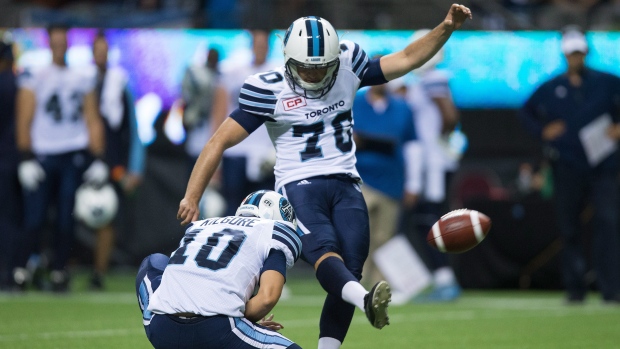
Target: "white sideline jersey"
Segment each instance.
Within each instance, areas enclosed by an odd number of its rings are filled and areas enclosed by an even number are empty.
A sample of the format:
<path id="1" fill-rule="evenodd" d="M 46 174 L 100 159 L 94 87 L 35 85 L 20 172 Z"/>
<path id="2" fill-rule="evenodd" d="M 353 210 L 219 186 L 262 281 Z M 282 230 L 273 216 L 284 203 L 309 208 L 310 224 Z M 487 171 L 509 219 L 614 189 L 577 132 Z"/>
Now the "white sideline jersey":
<path id="1" fill-rule="evenodd" d="M 31 73 L 24 73 L 19 80 L 20 87 L 31 91 L 35 94 L 36 104 L 31 129 L 31 139 L 33 152 L 38 155 L 54 155 L 88 148 L 89 136 L 83 114 L 83 97 L 94 89 L 94 79 L 87 74 L 70 67 L 63 67 L 52 64 L 46 67 Z"/>
<path id="2" fill-rule="evenodd" d="M 220 314 L 235 317 L 243 317 L 246 303 L 252 295 L 259 280 L 262 267 L 271 249 L 281 250 L 286 257 L 287 268 L 291 268 L 301 253 L 301 242 L 292 223 L 251 217 L 230 216 L 214 218 L 193 222 L 187 230 L 177 250 L 172 253 L 170 260 L 164 271 L 160 285 L 149 302 L 148 310 L 158 314 L 192 313 L 207 316 Z"/>
<path id="3" fill-rule="evenodd" d="M 433 202 L 440 202 L 444 200 L 446 195 L 445 180 L 445 173 L 449 170 L 455 170 L 458 166 L 458 161 L 449 156 L 445 148 L 441 143 L 441 134 L 443 123 L 441 111 L 432 98 L 452 98 L 449 82 L 449 76 L 447 72 L 440 70 L 434 69 L 425 72 L 419 76 L 419 80 L 408 89 L 406 99 L 413 111 L 415 125 L 417 134 L 423 146 L 424 156 L 421 160 L 424 173 L 423 184 L 425 198 Z"/>
<path id="4" fill-rule="evenodd" d="M 351 111 L 354 99 L 368 64 L 368 56 L 356 43 L 345 40 L 340 43 L 340 65 L 334 86 L 326 95 L 319 99 L 308 99 L 297 94 L 291 89 L 285 78 L 284 67 L 251 76 L 247 79 L 240 92 L 239 99 L 239 108 L 249 113 L 261 115 L 271 119 L 264 123 L 272 142 L 276 149 L 276 163 L 275 167 L 276 191 L 289 182 L 320 175 L 343 173 L 359 178 L 356 168 L 355 145 L 352 138 L 353 116 Z"/>
<path id="5" fill-rule="evenodd" d="M 409 90 L 406 98 L 410 106 L 414 112 L 414 119 L 417 133 L 419 138 L 432 154 L 431 158 L 441 162 L 449 169 L 454 169 L 458 166 L 458 162 L 450 158 L 440 144 L 441 133 L 443 124 L 442 116 L 438 106 L 433 100 L 433 98 L 446 98 L 453 99 L 449 85 L 449 76 L 447 72 L 440 70 L 430 70 L 421 75 L 418 83 L 411 86 Z"/>

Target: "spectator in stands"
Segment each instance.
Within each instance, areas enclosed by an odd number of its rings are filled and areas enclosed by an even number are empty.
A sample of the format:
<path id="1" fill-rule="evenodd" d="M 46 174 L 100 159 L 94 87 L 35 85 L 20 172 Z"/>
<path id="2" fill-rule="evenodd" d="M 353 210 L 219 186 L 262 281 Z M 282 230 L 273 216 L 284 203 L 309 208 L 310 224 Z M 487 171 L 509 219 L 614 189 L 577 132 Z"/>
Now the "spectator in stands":
<path id="1" fill-rule="evenodd" d="M 413 210 L 405 214 L 404 230 L 412 243 L 433 275 L 433 288 L 429 294 L 420 295 L 426 300 L 435 301 L 450 301 L 458 298 L 461 292 L 454 273 L 450 265 L 448 256 L 430 247 L 426 242 L 426 235 L 436 221 L 448 211 L 447 193 L 450 180 L 458 167 L 459 150 L 450 145 L 449 139 L 455 130 L 459 120 L 459 113 L 454 103 L 449 85 L 449 74 L 444 70 L 438 69 L 437 65 L 443 60 L 444 50 L 443 48 L 423 66 L 415 71 L 414 83 L 407 87 L 406 98 L 413 112 L 416 128 L 422 147 L 422 156 L 414 159 L 422 170 L 421 183 L 414 186 L 422 188 L 420 198 Z M 417 30 L 413 37 L 423 37 L 429 30 Z"/>
<path id="2" fill-rule="evenodd" d="M 405 208 L 412 208 L 416 201 L 419 189 L 412 186 L 415 182 L 412 178 L 414 173 L 410 166 L 406 166 L 415 155 L 410 154 L 412 147 L 420 147 L 415 141 L 416 134 L 411 111 L 403 99 L 390 93 L 384 85 L 376 85 L 363 92 L 358 93 L 354 102 L 353 113 L 355 117 L 355 126 L 354 139 L 357 147 L 356 154 L 357 161 L 356 166 L 365 184 L 361 189 L 368 208 L 371 234 L 370 238 L 369 255 L 363 268 L 362 279 L 366 285 L 370 287 L 380 281 L 385 279 L 373 260 L 373 252 L 395 235 L 402 202 Z"/>
<path id="3" fill-rule="evenodd" d="M 0 106 L 0 163 L 0 209 L 0 291 L 11 289 L 12 283 L 11 273 L 14 266 L 13 256 L 15 241 L 19 237 L 21 224 L 19 220 L 21 211 L 20 205 L 21 199 L 17 177 L 18 154 L 15 144 L 15 103 L 17 92 L 16 77 L 13 70 L 14 59 L 12 50 L 13 46 L 8 33 L 5 33 L 0 42 Z"/>
<path id="4" fill-rule="evenodd" d="M 565 72 L 541 84 L 526 102 L 519 114 L 524 126 L 534 135 L 543 141 L 553 172 L 556 219 L 564 246 L 562 260 L 563 279 L 566 289 L 566 299 L 569 304 L 582 304 L 587 292 L 586 275 L 588 265 L 585 255 L 581 216 L 586 203 L 591 203 L 594 211 L 592 218 L 594 230 L 592 238 L 592 259 L 598 286 L 604 302 L 617 304 L 620 300 L 620 280 L 619 269 L 620 245 L 618 233 L 618 213 L 620 208 L 618 194 L 619 155 L 616 142 L 620 139 L 620 77 L 588 68 L 584 62 L 589 50 L 585 35 L 572 27 L 562 35 L 561 47 L 568 64 Z"/>
<path id="5" fill-rule="evenodd" d="M 101 159 L 104 154 L 104 130 L 97 109 L 97 98 L 92 79 L 76 69 L 67 66 L 65 56 L 67 49 L 67 28 L 55 26 L 48 29 L 52 60 L 51 64 L 36 72 L 27 72 L 20 78 L 16 109 L 17 117 L 16 143 L 21 158 L 18 168 L 18 177 L 23 189 L 25 206 L 24 232 L 20 237 L 17 266 L 14 275 L 15 280 L 23 287 L 30 278 L 30 273 L 25 268 L 31 253 L 38 252 L 41 234 L 46 222 L 49 204 L 53 202 L 56 208 L 54 231 L 54 254 L 51 265 L 50 282 L 53 291 L 64 292 L 69 291 L 69 275 L 67 264 L 70 254 L 74 232 L 73 206 L 77 187 L 84 181 L 100 183 L 107 180 L 109 169 Z"/>
<path id="6" fill-rule="evenodd" d="M 114 246 L 115 236 L 118 231 L 127 197 L 132 195 L 141 182 L 144 169 L 145 148 L 138 137 L 137 124 L 134 107 L 133 98 L 128 88 L 128 77 L 126 71 L 120 67 L 108 67 L 108 51 L 109 47 L 107 39 L 103 32 L 99 32 L 93 43 L 93 56 L 96 70 L 95 81 L 95 92 L 98 98 L 99 110 L 105 131 L 105 154 L 103 159 L 111 169 L 111 174 L 110 178 L 118 194 L 121 209 L 114 220 L 96 231 L 96 243 L 94 253 L 94 268 L 90 283 L 91 290 L 100 290 L 104 288 L 104 277 L 108 270 L 111 255 Z"/>
<path id="7" fill-rule="evenodd" d="M 234 215 L 236 209 L 247 193 L 266 188 L 273 188 L 275 184 L 273 169 L 275 162 L 275 150 L 267 133 L 265 126 L 261 126 L 246 139 L 239 144 L 225 151 L 222 163 L 222 181 L 221 186 L 222 194 L 227 201 L 227 209 L 224 215 Z M 251 30 L 253 59 L 249 62 L 244 62 L 229 65 L 222 75 L 221 81 L 226 93 L 229 108 L 223 113 L 214 115 L 217 119 L 215 127 L 219 126 L 230 113 L 238 107 L 238 100 L 239 92 L 247 77 L 260 72 L 268 71 L 276 67 L 267 61 L 267 57 L 269 50 L 269 32 L 262 30 Z"/>

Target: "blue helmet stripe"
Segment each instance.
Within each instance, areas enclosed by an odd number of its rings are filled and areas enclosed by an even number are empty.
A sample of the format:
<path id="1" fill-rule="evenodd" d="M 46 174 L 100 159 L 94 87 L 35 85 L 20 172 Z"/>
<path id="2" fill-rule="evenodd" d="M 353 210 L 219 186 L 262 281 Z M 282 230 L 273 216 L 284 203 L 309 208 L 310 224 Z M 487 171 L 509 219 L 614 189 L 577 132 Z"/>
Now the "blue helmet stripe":
<path id="1" fill-rule="evenodd" d="M 320 22 L 320 18 L 316 17 L 316 21 L 318 33 L 317 38 L 318 36 L 318 41 L 319 51 L 318 55 L 320 56 L 324 56 L 326 54 L 324 53 L 325 47 L 325 40 L 323 32 L 323 26 L 321 20 Z"/>
<path id="2" fill-rule="evenodd" d="M 257 192 L 250 198 L 249 203 L 251 205 L 258 206 L 259 202 L 260 204 L 260 199 L 262 198 L 266 191 L 262 190 Z"/>
<path id="3" fill-rule="evenodd" d="M 322 35 L 320 34 L 322 34 L 319 30 L 316 18 L 315 19 L 308 21 L 311 23 L 312 33 L 313 49 L 311 57 L 312 56 L 321 56 L 320 51 L 322 51 L 321 48 L 321 44 L 319 39 Z"/>
<path id="4" fill-rule="evenodd" d="M 312 29 L 311 20 L 307 19 L 306 19 L 305 23 L 306 27 L 307 39 L 307 47 L 308 45 L 307 54 L 309 56 L 313 56 L 314 48 L 314 42 L 313 37 L 314 37 Z"/>

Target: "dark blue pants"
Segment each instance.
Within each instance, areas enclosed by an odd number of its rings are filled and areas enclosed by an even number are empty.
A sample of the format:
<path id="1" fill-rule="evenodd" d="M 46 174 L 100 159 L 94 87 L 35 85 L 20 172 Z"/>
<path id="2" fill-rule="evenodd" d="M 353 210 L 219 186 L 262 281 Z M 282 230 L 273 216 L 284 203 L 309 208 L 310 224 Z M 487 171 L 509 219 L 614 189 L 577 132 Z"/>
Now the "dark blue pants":
<path id="1" fill-rule="evenodd" d="M 554 185 L 555 207 L 557 222 L 564 245 L 562 256 L 562 274 L 569 299 L 579 300 L 584 298 L 586 291 L 585 275 L 587 270 L 587 263 L 584 248 L 584 241 L 582 229 L 581 214 L 587 203 L 591 203 L 594 210 L 592 221 L 593 232 L 591 244 L 591 254 L 599 289 L 604 300 L 620 299 L 620 271 L 618 270 L 620 249 L 618 226 L 618 216 L 620 209 L 618 198 L 618 180 L 616 171 L 604 171 L 586 172 L 561 164 L 555 164 L 554 169 Z"/>
<path id="2" fill-rule="evenodd" d="M 320 257 L 328 252 L 338 253 L 343 259 L 347 268 L 360 280 L 363 265 L 368 255 L 369 247 L 369 220 L 367 207 L 359 186 L 354 180 L 343 174 L 342 176 L 322 176 L 304 179 L 310 184 L 303 182 L 293 182 L 285 185 L 283 193 L 291 203 L 295 210 L 299 226 L 304 233 L 302 237 L 302 258 L 313 266 Z"/>
<path id="3" fill-rule="evenodd" d="M 16 165 L 8 166 L 10 162 L 4 159 L 5 163 L 0 165 L 0 288 L 7 286 L 10 282 L 13 268 L 16 267 L 14 255 L 16 244 L 22 232 L 21 228 L 22 224 L 22 206 L 21 195 L 18 182 Z"/>
<path id="4" fill-rule="evenodd" d="M 136 291 L 147 337 L 153 346 L 158 349 L 204 348 L 209 349 L 252 349 L 256 348 L 289 349 L 302 349 L 298 345 L 276 332 L 252 323 L 246 319 L 230 317 L 222 315 L 205 317 L 183 318 L 177 316 L 164 314 L 153 314 L 147 310 L 150 298 L 160 285 L 162 276 L 169 259 L 169 257 L 162 254 L 154 254 L 145 258 L 141 264 L 136 279 Z"/>
<path id="5" fill-rule="evenodd" d="M 24 267 L 30 254 L 39 250 L 40 246 L 41 234 L 46 224 L 50 205 L 55 205 L 55 220 L 53 230 L 54 241 L 53 245 L 54 255 L 51 265 L 51 270 L 63 270 L 69 258 L 73 240 L 74 219 L 73 214 L 76 190 L 82 182 L 82 176 L 91 159 L 86 151 L 80 151 L 57 155 L 40 157 L 38 158 L 45 172 L 46 178 L 35 191 L 24 190 L 24 233 L 20 242 L 19 265 Z"/>
<path id="6" fill-rule="evenodd" d="M 369 252 L 369 221 L 368 210 L 359 185 L 356 181 L 345 175 L 331 175 L 308 178 L 285 185 L 282 192 L 289 200 L 294 208 L 297 217 L 298 225 L 304 234 L 301 238 L 302 242 L 302 258 L 311 265 L 315 265 L 317 260 L 326 253 L 333 252 L 337 253 L 343 258 L 344 264 L 354 277 L 360 280 L 362 276 L 362 269 Z M 320 337 L 331 337 L 343 341 L 346 335 L 354 313 L 355 307 L 334 294 L 328 294 L 323 307 L 320 322 Z"/>

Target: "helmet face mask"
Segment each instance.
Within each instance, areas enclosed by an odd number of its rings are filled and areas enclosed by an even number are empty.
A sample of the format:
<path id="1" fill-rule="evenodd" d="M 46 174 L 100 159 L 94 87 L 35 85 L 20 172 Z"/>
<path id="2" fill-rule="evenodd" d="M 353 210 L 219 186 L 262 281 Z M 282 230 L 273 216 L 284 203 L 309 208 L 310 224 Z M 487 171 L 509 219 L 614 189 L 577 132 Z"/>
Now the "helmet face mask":
<path id="1" fill-rule="evenodd" d="M 294 92 L 309 99 L 321 98 L 329 92 L 335 83 L 340 63 L 339 57 L 340 47 L 338 36 L 332 25 L 324 19 L 314 16 L 309 17 L 303 17 L 293 22 L 285 34 L 284 43 L 285 74 L 287 82 Z M 304 80 L 309 73 L 314 77 L 321 74 L 317 72 L 312 72 L 313 69 L 325 69 L 325 74 L 319 82 L 314 79 L 310 81 Z"/>
<path id="2" fill-rule="evenodd" d="M 235 216 L 250 216 L 274 220 L 287 221 L 292 223 L 297 226 L 295 213 L 292 206 L 288 200 L 283 196 L 274 191 L 268 190 L 259 190 L 248 195 L 242 202 L 236 212 Z"/>
<path id="3" fill-rule="evenodd" d="M 317 99 L 322 97 L 328 93 L 335 83 L 340 63 L 339 60 L 333 61 L 326 64 L 316 65 L 318 64 L 305 64 L 297 61 L 291 58 L 287 62 L 285 66 L 285 74 L 290 87 L 298 94 L 310 99 Z M 317 82 L 308 82 L 303 79 L 299 72 L 299 68 L 305 70 L 324 69 L 325 73 L 321 81 Z"/>

